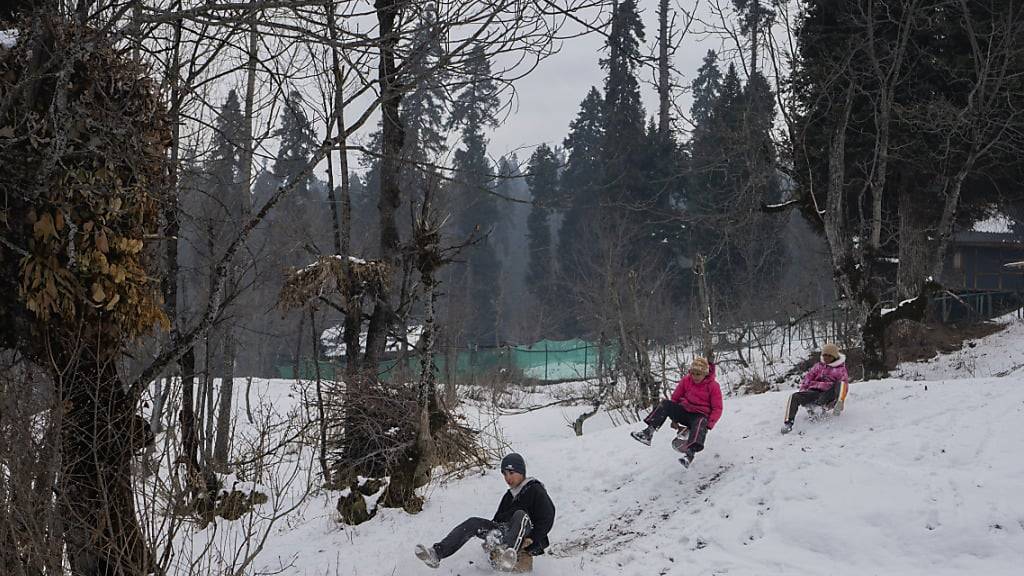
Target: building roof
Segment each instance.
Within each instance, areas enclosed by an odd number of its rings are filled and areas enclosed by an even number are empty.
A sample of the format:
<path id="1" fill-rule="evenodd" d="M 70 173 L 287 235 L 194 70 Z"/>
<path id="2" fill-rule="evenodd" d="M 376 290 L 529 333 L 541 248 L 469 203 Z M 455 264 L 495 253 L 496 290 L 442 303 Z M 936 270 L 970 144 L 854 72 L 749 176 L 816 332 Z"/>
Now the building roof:
<path id="1" fill-rule="evenodd" d="M 971 230 L 957 232 L 954 236 L 953 240 L 956 245 L 983 246 L 989 246 L 1013 248 L 1024 248 L 1024 237 L 1013 233 L 993 232 L 982 232 Z"/>

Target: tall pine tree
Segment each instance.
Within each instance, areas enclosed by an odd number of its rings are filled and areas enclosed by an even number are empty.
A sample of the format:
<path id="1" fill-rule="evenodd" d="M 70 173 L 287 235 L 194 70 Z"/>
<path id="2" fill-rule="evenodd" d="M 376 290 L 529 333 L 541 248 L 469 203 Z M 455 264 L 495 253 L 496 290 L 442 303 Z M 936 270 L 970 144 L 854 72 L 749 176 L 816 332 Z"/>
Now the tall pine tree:
<path id="1" fill-rule="evenodd" d="M 572 296 L 574 289 L 584 282 L 586 274 L 579 262 L 593 259 L 596 247 L 587 237 L 597 219 L 599 202 L 599 193 L 603 176 L 602 163 L 602 147 L 604 143 L 603 97 L 596 87 L 591 87 L 581 104 L 576 118 L 571 122 L 569 134 L 563 142 L 568 154 L 565 167 L 561 174 L 559 204 L 563 212 L 556 250 L 557 254 L 559 288 L 555 297 L 558 301 L 559 318 L 564 334 L 577 335 L 582 333 L 582 328 L 572 312 L 577 300 Z"/>
<path id="2" fill-rule="evenodd" d="M 400 115 L 405 130 L 402 151 L 402 185 L 411 198 L 417 199 L 421 197 L 429 174 L 436 171 L 433 166 L 444 151 L 446 143 L 445 118 L 448 113 L 446 103 L 446 78 L 439 63 L 443 55 L 441 29 L 437 22 L 436 6 L 430 2 L 424 8 L 408 46 L 409 56 L 403 67 L 405 71 L 405 81 L 414 87 L 403 97 Z"/>
<path id="3" fill-rule="evenodd" d="M 487 142 L 483 129 L 497 124 L 496 112 L 500 103 L 497 86 L 492 78 L 490 64 L 482 46 L 471 49 L 465 69 L 467 83 L 453 103 L 449 126 L 460 130 L 461 145 L 454 154 L 454 180 L 451 187 L 455 206 L 454 225 L 456 233 L 463 238 L 473 236 L 478 239 L 477 243 L 466 248 L 466 264 L 457 272 L 461 274 L 466 292 L 465 304 L 468 320 L 464 330 L 470 342 L 478 344 L 496 344 L 501 337 L 498 325 L 498 283 L 501 265 L 491 234 L 501 216 L 493 193 L 494 182 L 492 165 L 487 156 Z"/>
<path id="4" fill-rule="evenodd" d="M 623 0 L 618 5 L 612 17 L 610 33 L 607 40 L 608 56 L 601 60 L 601 66 L 606 70 L 605 91 L 603 103 L 604 139 L 601 156 L 604 168 L 601 197 L 608 202 L 617 204 L 632 203 L 643 206 L 645 200 L 645 179 L 641 169 L 646 142 L 645 117 L 636 70 L 638 64 L 641 60 L 640 45 L 644 38 L 644 28 L 638 12 L 635 0 Z"/>
<path id="5" fill-rule="evenodd" d="M 553 261 L 550 216 L 553 207 L 559 196 L 558 183 L 558 159 L 554 151 L 545 144 L 540 144 L 530 158 L 526 179 L 531 193 L 532 204 L 527 222 L 529 254 L 529 263 L 527 273 L 527 288 L 537 301 L 541 318 L 549 318 L 555 306 L 552 297 L 556 289 L 553 282 Z"/>
<path id="6" fill-rule="evenodd" d="M 284 182 L 289 182 L 298 177 L 309 161 L 316 146 L 316 139 L 303 105 L 303 98 L 300 92 L 292 91 L 285 100 L 280 128 L 275 133 L 281 143 L 273 168 L 275 176 Z M 310 193 L 310 178 L 302 178 L 296 188 L 296 196 L 308 201 Z"/>

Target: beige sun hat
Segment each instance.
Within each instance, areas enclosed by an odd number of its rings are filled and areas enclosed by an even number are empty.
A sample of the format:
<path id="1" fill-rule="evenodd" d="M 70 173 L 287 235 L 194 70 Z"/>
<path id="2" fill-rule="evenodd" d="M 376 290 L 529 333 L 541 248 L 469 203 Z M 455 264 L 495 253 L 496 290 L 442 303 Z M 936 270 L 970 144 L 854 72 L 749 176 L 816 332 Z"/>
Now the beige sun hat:
<path id="1" fill-rule="evenodd" d="M 829 356 L 836 359 L 840 358 L 840 349 L 836 344 L 832 343 L 827 343 L 822 347 L 821 352 L 821 356 Z"/>

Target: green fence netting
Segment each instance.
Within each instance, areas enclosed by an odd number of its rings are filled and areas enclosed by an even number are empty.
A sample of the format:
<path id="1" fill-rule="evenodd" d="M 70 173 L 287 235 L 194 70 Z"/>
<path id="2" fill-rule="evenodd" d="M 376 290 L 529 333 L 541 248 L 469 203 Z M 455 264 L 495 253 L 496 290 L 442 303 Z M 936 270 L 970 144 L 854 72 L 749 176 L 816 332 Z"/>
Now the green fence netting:
<path id="1" fill-rule="evenodd" d="M 598 345 L 582 339 L 556 340 L 544 339 L 528 345 L 489 347 L 452 348 L 434 355 L 433 362 L 440 376 L 454 378 L 461 382 L 472 381 L 508 371 L 512 371 L 530 379 L 549 382 L 591 378 L 597 375 L 598 367 L 602 361 L 607 365 L 615 360 L 617 347 L 609 344 L 604 347 L 603 359 Z M 414 356 L 403 358 L 392 358 L 380 362 L 380 377 L 385 380 L 391 380 L 400 374 L 415 375 L 420 371 L 419 357 Z M 294 378 L 313 379 L 317 376 L 317 365 L 310 359 L 305 359 L 298 365 L 298 372 L 294 363 L 277 366 L 277 372 L 281 378 Z M 344 359 L 336 360 L 320 360 L 319 365 L 320 378 L 334 380 L 336 372 L 340 372 L 344 364 Z M 452 369 L 448 369 L 449 362 L 453 362 Z"/>

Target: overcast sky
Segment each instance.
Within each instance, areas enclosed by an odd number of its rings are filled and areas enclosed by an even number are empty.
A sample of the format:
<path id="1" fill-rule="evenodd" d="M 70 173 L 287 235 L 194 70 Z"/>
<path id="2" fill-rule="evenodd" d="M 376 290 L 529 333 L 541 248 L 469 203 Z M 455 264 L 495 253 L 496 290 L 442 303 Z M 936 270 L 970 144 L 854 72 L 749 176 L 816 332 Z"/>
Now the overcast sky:
<path id="1" fill-rule="evenodd" d="M 560 51 L 542 62 L 537 69 L 516 83 L 516 97 L 503 124 L 491 134 L 489 152 L 495 159 L 514 150 L 524 163 L 534 147 L 542 143 L 553 145 L 562 143 L 585 95 L 592 85 L 602 89 L 604 73 L 599 64 L 599 59 L 604 56 L 604 37 L 595 33 L 583 37 L 565 41 Z M 688 88 L 708 49 L 721 50 L 722 40 L 703 32 L 704 26 L 695 23 L 690 34 L 684 37 L 672 63 L 678 73 L 672 80 L 679 86 Z M 639 0 L 648 49 L 653 50 L 657 37 L 657 0 Z M 652 69 L 646 69 L 641 72 L 644 103 L 648 117 L 657 114 L 657 102 Z M 708 17 L 707 2 L 699 3 L 694 0 L 671 0 L 674 8 L 681 4 L 691 11 L 696 3 L 701 17 Z M 676 91 L 677 107 L 688 112 L 690 102 L 689 89 Z M 722 5 L 731 4 L 725 0 Z"/>

